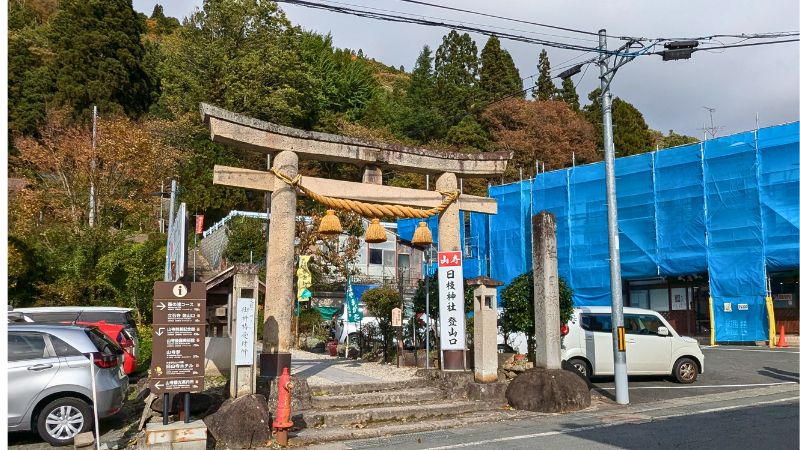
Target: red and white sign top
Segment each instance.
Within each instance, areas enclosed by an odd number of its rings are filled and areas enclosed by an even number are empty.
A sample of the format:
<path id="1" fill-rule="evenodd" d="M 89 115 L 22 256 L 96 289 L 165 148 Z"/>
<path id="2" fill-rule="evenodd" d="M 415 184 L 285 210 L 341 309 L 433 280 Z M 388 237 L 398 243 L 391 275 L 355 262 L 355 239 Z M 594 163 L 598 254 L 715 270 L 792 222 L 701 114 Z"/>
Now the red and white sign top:
<path id="1" fill-rule="evenodd" d="M 455 251 L 451 252 L 438 252 L 438 263 L 440 267 L 446 267 L 461 266 L 462 262 L 461 251 Z"/>

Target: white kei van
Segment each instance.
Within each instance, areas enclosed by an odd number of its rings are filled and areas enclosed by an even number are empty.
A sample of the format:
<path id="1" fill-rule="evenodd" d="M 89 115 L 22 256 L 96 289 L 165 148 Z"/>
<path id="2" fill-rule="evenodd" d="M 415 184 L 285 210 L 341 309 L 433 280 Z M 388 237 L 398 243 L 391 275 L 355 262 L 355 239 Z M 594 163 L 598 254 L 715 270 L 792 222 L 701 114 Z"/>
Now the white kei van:
<path id="1" fill-rule="evenodd" d="M 636 308 L 624 308 L 625 337 L 627 369 L 629 375 L 672 375 L 680 383 L 688 384 L 693 383 L 704 369 L 704 358 L 696 339 L 680 336 L 658 312 Z M 598 375 L 613 375 L 614 371 L 611 311 L 611 307 L 577 307 L 566 328 L 567 333 L 562 338 L 562 358 L 576 366 L 578 370 L 587 376 Z"/>

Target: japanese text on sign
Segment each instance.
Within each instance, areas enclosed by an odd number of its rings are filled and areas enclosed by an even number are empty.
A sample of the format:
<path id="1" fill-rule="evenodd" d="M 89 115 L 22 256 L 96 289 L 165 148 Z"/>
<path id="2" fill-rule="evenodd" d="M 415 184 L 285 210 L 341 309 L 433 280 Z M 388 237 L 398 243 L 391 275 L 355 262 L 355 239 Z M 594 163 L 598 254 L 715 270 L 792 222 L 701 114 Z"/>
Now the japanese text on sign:
<path id="1" fill-rule="evenodd" d="M 251 298 L 239 298 L 237 302 L 236 315 L 237 319 L 236 326 L 235 365 L 253 365 L 253 354 L 255 334 L 255 300 Z"/>
<path id="2" fill-rule="evenodd" d="M 438 252 L 439 269 L 438 273 L 439 291 L 440 324 L 442 350 L 463 350 L 465 346 L 464 336 L 465 332 L 464 299 L 462 258 L 461 251 L 456 252 Z"/>

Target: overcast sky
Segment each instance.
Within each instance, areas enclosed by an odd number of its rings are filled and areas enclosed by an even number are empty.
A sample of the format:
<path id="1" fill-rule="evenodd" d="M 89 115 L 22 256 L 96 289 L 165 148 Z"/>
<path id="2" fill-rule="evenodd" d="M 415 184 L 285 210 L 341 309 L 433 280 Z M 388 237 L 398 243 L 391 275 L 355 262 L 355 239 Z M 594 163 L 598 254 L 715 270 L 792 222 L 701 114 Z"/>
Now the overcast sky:
<path id="1" fill-rule="evenodd" d="M 709 113 L 703 106 L 714 108 L 714 123 L 721 127 L 720 136 L 755 128 L 757 112 L 761 127 L 799 120 L 800 44 L 784 44 L 728 49 L 718 53 L 698 51 L 688 60 L 662 62 L 660 56 L 642 56 L 620 69 L 612 84 L 612 94 L 632 103 L 640 110 L 651 127 L 666 132 L 671 129 L 679 133 L 702 137 L 702 127 L 709 124 Z M 427 0 L 436 3 L 508 17 L 590 31 L 606 28 L 610 35 L 653 37 L 680 37 L 800 30 L 800 9 L 798 0 L 772 0 L 764 3 L 750 0 L 722 1 L 673 0 L 666 2 L 615 0 L 592 2 L 570 0 L 530 1 Z M 423 45 L 436 49 L 447 29 L 387 22 L 281 4 L 292 24 L 321 33 L 331 33 L 335 45 L 342 48 L 362 49 L 367 56 L 410 71 Z M 529 36 L 592 46 L 597 45 L 593 37 L 406 3 L 395 0 L 341 0 L 345 2 L 478 24 L 485 26 L 503 27 L 528 32 L 552 33 L 560 36 Z M 535 74 L 541 45 L 502 40 L 503 47 L 509 50 L 523 78 Z M 201 0 L 173 2 L 161 0 L 167 15 L 182 19 L 202 4 Z M 599 85 L 597 66 L 589 66 L 577 88 L 583 105 L 587 102 L 587 93 Z M 582 53 L 576 51 L 547 48 L 552 68 Z M 149 15 L 156 0 L 133 0 L 134 8 Z M 481 51 L 487 36 L 472 34 Z M 619 45 L 620 41 L 610 40 L 609 46 Z M 527 79 L 524 86 L 529 87 L 533 80 Z M 575 37 L 589 41 L 570 39 L 561 36 Z"/>

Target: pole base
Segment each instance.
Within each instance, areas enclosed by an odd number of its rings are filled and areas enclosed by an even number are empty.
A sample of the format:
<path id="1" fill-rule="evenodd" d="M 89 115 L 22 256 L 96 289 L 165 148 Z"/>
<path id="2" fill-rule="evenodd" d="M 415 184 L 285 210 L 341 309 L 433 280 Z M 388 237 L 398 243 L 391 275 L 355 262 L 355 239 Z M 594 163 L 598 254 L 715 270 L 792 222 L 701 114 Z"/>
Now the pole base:
<path id="1" fill-rule="evenodd" d="M 464 358 L 465 359 L 464 350 L 444 350 L 443 355 L 442 370 L 451 371 L 462 371 L 466 370 Z"/>
<path id="2" fill-rule="evenodd" d="M 276 441 L 278 445 L 284 447 L 288 446 L 288 430 L 286 429 L 280 429 L 275 431 L 275 435 Z"/>
<path id="3" fill-rule="evenodd" d="M 260 376 L 268 378 L 278 378 L 282 373 L 284 368 L 288 368 L 291 375 L 291 353 L 260 353 Z"/>

